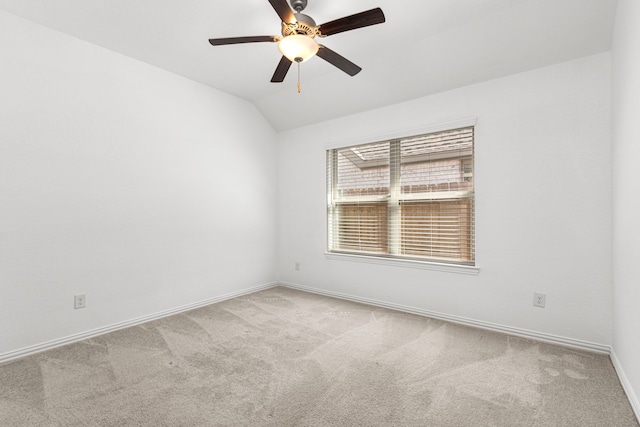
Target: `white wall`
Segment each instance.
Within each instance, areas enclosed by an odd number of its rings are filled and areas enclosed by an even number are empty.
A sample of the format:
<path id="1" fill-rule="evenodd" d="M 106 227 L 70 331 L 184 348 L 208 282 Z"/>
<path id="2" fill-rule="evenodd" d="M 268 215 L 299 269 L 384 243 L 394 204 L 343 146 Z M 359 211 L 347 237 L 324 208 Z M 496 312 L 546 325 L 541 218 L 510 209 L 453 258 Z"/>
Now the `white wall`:
<path id="1" fill-rule="evenodd" d="M 404 306 L 561 337 L 606 348 L 611 342 L 612 318 L 611 216 L 610 55 L 607 53 L 487 82 L 288 132 L 279 135 L 279 277 L 283 282 Z M 476 254 L 480 272 L 477 276 L 326 259 L 324 253 L 326 246 L 325 148 L 341 140 L 347 143 L 369 135 L 373 141 L 385 134 L 454 120 L 476 116 Z M 547 293 L 547 307 L 543 309 L 532 307 L 533 292 Z M 295 260 L 301 263 L 300 271 L 294 270 Z"/>
<path id="2" fill-rule="evenodd" d="M 0 280 L 0 355 L 16 350 L 269 283 L 275 279 L 276 217 L 276 181 L 275 132 L 251 104 L 194 82 L 12 16 L 0 12 Z M 73 310 L 73 294 L 87 295 L 87 309 Z"/>
<path id="3" fill-rule="evenodd" d="M 607 346 L 612 342 L 611 250 L 610 55 L 604 54 L 475 85 L 277 135 L 249 103 L 158 69 L 0 12 L 0 37 L 4 40 L 0 63 L 0 354 L 264 284 L 275 278 L 276 264 L 281 281 Z M 325 148 L 330 145 L 436 124 L 470 116 L 476 116 L 477 256 L 480 273 L 476 276 L 325 259 Z M 631 162 L 638 157 L 637 134 L 630 119 L 636 105 L 638 81 L 634 73 L 620 71 L 639 64 L 631 55 L 637 48 L 637 33 L 626 14 L 616 44 L 616 110 L 616 191 L 626 194 L 634 183 Z M 616 262 L 616 350 L 637 390 L 640 374 L 632 362 L 640 353 L 632 329 L 640 323 L 633 306 L 638 300 L 636 273 L 622 255 Z M 627 231 L 639 208 L 636 199 L 616 198 L 616 249 L 637 250 L 638 236 Z M 532 292 L 547 293 L 546 309 L 532 308 Z M 88 308 L 72 309 L 73 294 L 87 293 Z M 301 271 L 294 271 L 294 261 L 301 261 Z"/>
<path id="4" fill-rule="evenodd" d="M 640 271 L 638 267 L 640 251 L 640 228 L 637 223 L 640 216 L 640 181 L 638 175 L 638 166 L 640 162 L 640 130 L 638 126 L 640 114 L 640 26 L 640 3 L 636 0 L 619 0 L 613 41 L 612 58 L 613 92 L 612 96 L 613 122 L 613 232 L 614 322 L 613 348 L 615 356 L 619 362 L 617 366 L 637 414 L 640 414 L 640 305 Z"/>

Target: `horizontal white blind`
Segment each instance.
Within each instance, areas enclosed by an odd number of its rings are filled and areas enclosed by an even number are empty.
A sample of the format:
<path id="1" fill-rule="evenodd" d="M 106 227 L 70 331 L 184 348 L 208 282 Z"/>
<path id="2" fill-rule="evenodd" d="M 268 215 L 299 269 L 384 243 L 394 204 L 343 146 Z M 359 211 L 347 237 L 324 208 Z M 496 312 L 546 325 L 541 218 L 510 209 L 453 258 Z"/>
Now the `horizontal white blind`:
<path id="1" fill-rule="evenodd" d="M 338 250 L 368 253 L 388 253 L 388 236 L 387 197 L 389 193 L 389 152 L 390 142 L 383 142 L 336 150 L 334 154 L 336 171 L 333 195 L 336 202 L 334 206 L 334 216 L 337 220 L 335 226 L 335 243 Z"/>
<path id="2" fill-rule="evenodd" d="M 369 254 L 392 257 L 415 258 L 470 265 L 474 265 L 474 211 L 473 156 L 474 127 L 452 130 L 363 145 L 327 150 L 328 251 Z"/>
<path id="3" fill-rule="evenodd" d="M 389 190 L 389 148 L 390 144 L 387 142 L 352 148 L 337 150 L 337 167 L 339 172 L 337 176 L 337 198 L 376 196 L 388 195 Z"/>

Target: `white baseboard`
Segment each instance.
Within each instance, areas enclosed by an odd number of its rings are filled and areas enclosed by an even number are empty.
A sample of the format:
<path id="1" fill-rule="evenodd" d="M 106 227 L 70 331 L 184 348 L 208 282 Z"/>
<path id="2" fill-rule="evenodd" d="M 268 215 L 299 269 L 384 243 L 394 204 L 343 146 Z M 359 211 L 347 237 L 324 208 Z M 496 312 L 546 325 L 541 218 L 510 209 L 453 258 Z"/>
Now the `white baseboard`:
<path id="1" fill-rule="evenodd" d="M 634 391 L 614 350 L 609 346 L 548 334 L 450 315 L 351 295 L 314 288 L 286 282 L 272 282 L 205 300 L 107 326 L 13 351 L 0 354 L 0 363 L 5 362 L 108 333 L 191 310 L 227 300 L 278 286 L 282 286 L 303 291 L 400 311 L 479 328 L 506 333 L 523 337 L 584 350 L 607 354 L 609 355 L 623 388 L 626 393 L 636 417 L 640 420 L 640 401 Z"/>
<path id="2" fill-rule="evenodd" d="M 633 389 L 629 380 L 624 370 L 620 361 L 617 356 L 614 348 L 613 348 L 610 355 L 613 364 L 621 384 L 625 392 L 633 410 L 637 419 L 640 420 L 640 401 L 638 397 Z"/>
<path id="3" fill-rule="evenodd" d="M 599 344 L 518 328 L 511 327 L 467 318 L 439 313 L 407 306 L 360 297 L 286 282 L 279 282 L 280 286 L 317 294 L 361 303 L 365 304 L 438 319 L 473 327 L 510 334 L 522 337 L 578 349 L 605 354 L 609 356 L 637 419 L 640 420 L 640 402 L 614 350 L 611 346 Z"/>
<path id="4" fill-rule="evenodd" d="M 66 337 L 31 346 L 1 354 L 0 355 L 0 363 L 27 356 L 79 341 L 91 338 L 111 332 L 177 314 L 234 298 L 263 290 L 269 289 L 279 285 L 279 283 L 273 282 L 222 295 L 217 297 L 148 315 L 96 329 L 76 334 Z"/>
<path id="5" fill-rule="evenodd" d="M 518 328 L 451 315 L 376 300 L 335 292 L 300 285 L 286 282 L 279 282 L 281 286 L 308 292 L 376 306 L 447 321 L 468 326 L 505 333 L 518 336 L 588 351 L 600 353 L 609 355 L 612 351 L 610 346 L 534 331 Z"/>

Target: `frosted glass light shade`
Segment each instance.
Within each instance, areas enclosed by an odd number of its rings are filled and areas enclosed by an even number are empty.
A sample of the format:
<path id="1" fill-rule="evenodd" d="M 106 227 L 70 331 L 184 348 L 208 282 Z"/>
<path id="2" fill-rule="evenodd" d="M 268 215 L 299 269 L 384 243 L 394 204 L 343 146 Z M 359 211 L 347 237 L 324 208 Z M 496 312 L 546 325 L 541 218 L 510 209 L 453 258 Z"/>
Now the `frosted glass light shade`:
<path id="1" fill-rule="evenodd" d="M 301 58 L 303 62 L 315 55 L 318 51 L 319 47 L 313 38 L 305 35 L 295 34 L 297 35 L 290 35 L 281 39 L 278 44 L 278 48 L 283 55 L 293 62 L 296 62 L 296 58 Z"/>

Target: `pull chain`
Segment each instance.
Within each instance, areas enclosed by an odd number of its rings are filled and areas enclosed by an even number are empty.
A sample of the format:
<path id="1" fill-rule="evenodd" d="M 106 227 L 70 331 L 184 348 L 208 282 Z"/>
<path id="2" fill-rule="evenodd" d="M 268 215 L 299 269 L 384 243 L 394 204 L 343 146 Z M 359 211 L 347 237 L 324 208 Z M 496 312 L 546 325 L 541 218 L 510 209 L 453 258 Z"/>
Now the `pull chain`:
<path id="1" fill-rule="evenodd" d="M 298 70 L 298 76 L 297 87 L 298 93 L 301 93 L 300 74 L 300 65 L 302 61 L 302 58 L 296 58 L 297 66 Z"/>

